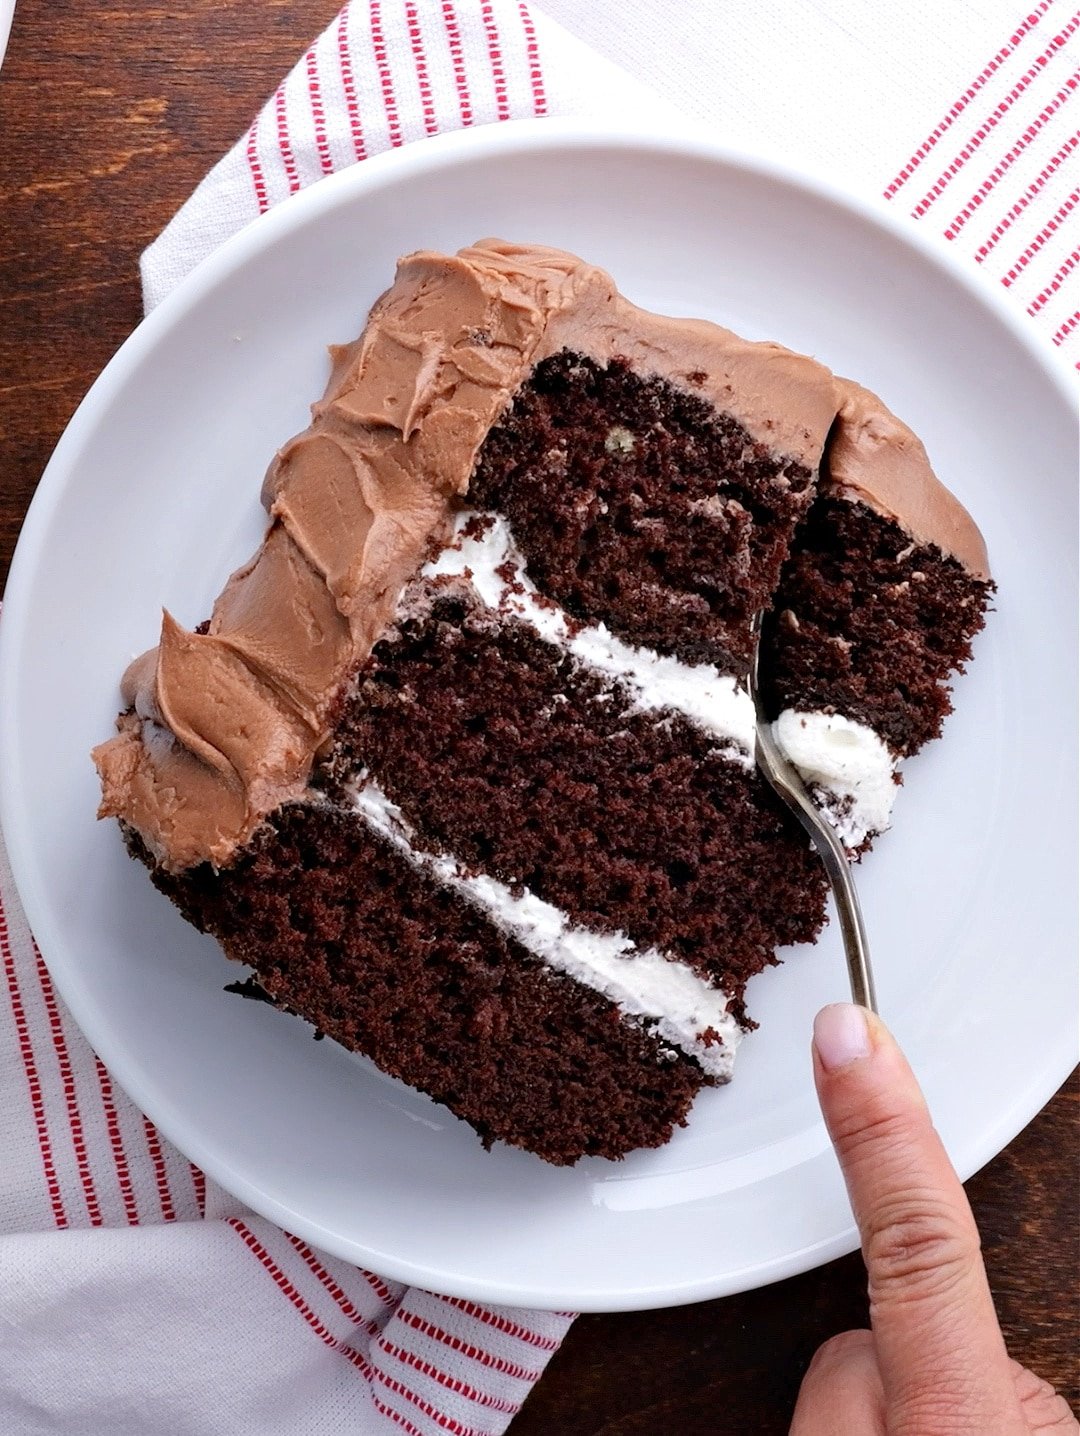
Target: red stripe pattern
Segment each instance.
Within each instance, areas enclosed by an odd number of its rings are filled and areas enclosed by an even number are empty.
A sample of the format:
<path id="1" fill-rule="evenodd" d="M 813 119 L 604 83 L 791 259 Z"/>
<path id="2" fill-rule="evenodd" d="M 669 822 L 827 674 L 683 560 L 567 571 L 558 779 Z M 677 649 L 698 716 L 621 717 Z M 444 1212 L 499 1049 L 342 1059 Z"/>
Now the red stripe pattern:
<path id="1" fill-rule="evenodd" d="M 430 1402 L 417 1394 L 409 1385 L 389 1375 L 376 1366 L 372 1372 L 373 1378 L 388 1392 L 406 1400 L 440 1429 L 451 1433 L 451 1436 L 485 1436 L 484 1432 L 473 1426 L 467 1425 L 448 1415 Z M 386 1411 L 388 1408 L 380 1403 L 380 1409 Z"/>
<path id="2" fill-rule="evenodd" d="M 149 1156 L 152 1164 L 162 1217 L 165 1222 L 173 1222 L 176 1216 L 161 1139 L 156 1129 L 148 1118 L 144 1118 L 144 1129 Z"/>
<path id="3" fill-rule="evenodd" d="M 492 1311 L 470 1302 L 459 1304 L 458 1333 L 431 1320 L 431 1312 L 445 1303 L 425 1293 L 380 1288 L 390 1300 L 385 1306 L 379 1296 L 382 1318 L 364 1307 L 374 1288 L 362 1284 L 369 1274 L 321 1256 L 298 1237 L 277 1233 L 273 1242 L 262 1233 L 268 1226 L 230 1217 L 228 1222 L 291 1308 L 326 1347 L 338 1353 L 365 1379 L 372 1382 L 371 1396 L 376 1408 L 403 1428 L 427 1436 L 436 1431 L 458 1436 L 486 1436 L 505 1427 L 505 1419 L 515 1413 L 572 1319 L 572 1315 Z M 485 1348 L 483 1331 L 498 1330 L 504 1351 L 515 1346 L 544 1356 L 527 1364 Z M 355 1342 L 358 1330 L 372 1338 L 366 1355 Z M 323 1292 L 331 1301 L 321 1305 Z"/>
<path id="4" fill-rule="evenodd" d="M 556 1350 L 559 1342 L 495 1310 L 482 1307 L 471 1301 L 459 1298 L 445 1297 L 440 1299 L 446 1304 L 470 1315 L 478 1321 L 539 1349 L 549 1351 Z"/>
<path id="5" fill-rule="evenodd" d="M 1077 170 L 1080 163 L 1080 133 L 1070 119 L 1080 82 L 1080 68 L 1074 62 L 1080 26 L 1080 10 L 1065 11 L 1061 0 L 1046 0 L 1023 17 L 983 70 L 970 82 L 884 191 L 886 199 L 896 198 L 929 155 L 946 144 L 950 131 L 978 98 L 984 105 L 983 118 L 966 136 L 911 211 L 912 219 L 933 224 L 939 207 L 974 172 L 971 191 L 941 230 L 944 237 L 991 276 L 1005 292 L 1017 292 L 1026 314 L 1043 327 L 1044 336 L 1060 351 L 1068 349 L 1073 368 L 1080 369 L 1079 337 L 1067 316 L 1074 306 L 1080 259 L 1073 232 L 1075 208 L 1080 201 Z M 1020 47 L 1042 21 L 1056 29 L 1032 61 L 1026 59 L 1032 46 Z"/>
<path id="6" fill-rule="evenodd" d="M 66 1228 L 69 1224 L 57 1174 L 35 1053 L 20 986 L 2 895 L 0 893 L 0 953 L 2 957 L 19 1053 L 25 1074 L 28 1098 L 41 1161 L 42 1178 L 46 1187 L 55 1227 Z"/>
<path id="7" fill-rule="evenodd" d="M 1011 208 L 975 253 L 976 260 L 981 262 L 1013 223 L 1031 203 L 1061 164 L 1080 144 L 1080 136 L 1074 135 L 1057 152 L 1043 168 L 1021 197 Z M 968 207 L 945 232 L 946 238 L 953 239 L 958 231 L 962 222 L 973 212 L 973 207 Z M 993 187 L 992 182 L 985 182 L 986 193 Z"/>
<path id="8" fill-rule="evenodd" d="M 129 1225 L 138 1225 L 139 1213 L 126 1152 L 121 1131 L 111 1079 L 103 1063 L 95 1056 L 95 1069 L 97 1073 L 112 1155 L 125 1218 Z M 205 1199 L 200 1202 L 200 1215 L 205 1209 Z"/>
<path id="9" fill-rule="evenodd" d="M 336 48 L 354 158 L 359 161 L 367 157 L 350 49 L 349 30 L 350 7 L 346 5 L 339 14 L 335 29 Z"/>
<path id="10" fill-rule="evenodd" d="M 207 1210 L 207 1195 L 206 1178 L 202 1170 L 191 1163 L 191 1172 L 198 1213 L 201 1218 L 205 1218 Z"/>
<path id="11" fill-rule="evenodd" d="M 81 1189 L 91 1226 L 102 1226 L 102 1217 L 95 1185 L 89 1162 L 76 1084 L 58 1005 L 47 968 L 35 943 L 34 950 L 35 966 L 62 1085 L 68 1125 Z"/>
<path id="12" fill-rule="evenodd" d="M 438 133 L 438 127 L 420 24 L 416 4 L 409 0 L 405 7 L 408 31 L 416 73 L 425 133 L 431 135 Z"/>
<path id="13" fill-rule="evenodd" d="M 312 47 L 306 54 L 305 58 L 311 114 L 320 169 L 326 174 L 331 173 L 334 168 L 327 137 L 325 112 L 323 102 L 316 49 Z"/>
<path id="14" fill-rule="evenodd" d="M 492 1368 L 523 1382 L 532 1383 L 539 1379 L 541 1371 L 511 1362 L 469 1342 L 433 1324 L 415 1312 L 402 1311 L 401 1320 L 422 1334 L 479 1364 Z"/>
<path id="15" fill-rule="evenodd" d="M 370 0 L 370 29 L 373 51 L 378 73 L 390 145 L 395 148 L 403 142 L 400 122 L 389 64 L 385 37 L 383 29 L 381 0 Z"/>
<path id="16" fill-rule="evenodd" d="M 1051 297 L 1059 291 L 1063 282 L 1080 260 L 1080 250 L 1074 250 L 1054 276 L 1048 287 L 1039 294 L 1028 308 L 1028 313 L 1035 316 Z"/>
<path id="17" fill-rule="evenodd" d="M 529 79 L 533 97 L 533 113 L 538 117 L 547 114 L 547 103 L 542 71 L 539 59 L 539 50 L 535 25 L 525 0 L 518 0 L 518 11 L 526 39 Z"/>
<path id="18" fill-rule="evenodd" d="M 997 126 L 1010 107 L 1021 94 L 1036 72 L 1032 71 L 1000 103 L 944 172 L 927 194 L 914 208 L 913 217 L 918 218 L 925 214 L 931 205 Z M 1051 103 L 1023 133 L 1019 141 L 1009 153 L 1013 159 L 1032 141 L 1045 123 L 1070 96 L 1080 82 L 1080 75 L 1073 75 Z"/>
<path id="19" fill-rule="evenodd" d="M 1033 13 L 1026 17 L 1006 44 L 997 53 L 957 100 L 899 173 L 887 187 L 884 193 L 885 198 L 892 198 L 907 181 L 948 130 L 1026 36 L 1048 11 L 1053 0 L 1040 0 Z"/>
<path id="20" fill-rule="evenodd" d="M 510 112 L 499 32 L 490 0 L 482 0 L 481 11 L 488 48 L 498 119 L 503 120 L 510 118 Z"/>
<path id="21" fill-rule="evenodd" d="M 380 1352 L 409 1367 L 430 1377 L 435 1381 L 478 1405 L 514 1414 L 518 1408 L 514 1403 L 498 1397 L 485 1394 L 456 1377 L 450 1375 L 431 1363 L 385 1339 L 379 1346 Z"/>
<path id="22" fill-rule="evenodd" d="M 247 1224 L 238 1218 L 227 1218 L 225 1223 L 233 1229 L 271 1277 L 278 1289 L 300 1315 L 317 1337 L 355 1366 L 370 1379 L 371 1369 L 362 1353 L 338 1340 L 298 1290 Z"/>
<path id="23" fill-rule="evenodd" d="M 10 1010 L 11 1029 L 22 1072 L 22 1091 L 9 1087 L 6 1094 L 8 1116 L 19 1120 L 19 1107 L 26 1102 L 20 1125 L 12 1127 L 12 1145 L 5 1147 L 6 1201 L 0 1212 L 0 1232 L 14 1220 L 18 1230 L 41 1227 L 91 1229 L 129 1227 L 160 1220 L 159 1209 L 171 1219 L 191 1220 L 200 1215 L 194 1182 L 178 1194 L 170 1182 L 169 1168 L 187 1168 L 151 1125 L 114 1086 L 111 1076 L 74 1027 L 59 998 L 44 959 L 25 926 L 0 844 L 0 950 Z M 162 1194 L 158 1205 L 146 1205 L 159 1181 Z M 39 1196 L 26 1186 L 32 1171 Z M 24 1189 L 20 1200 L 13 1195 L 20 1181 Z M 21 1151 L 17 1138 L 25 1133 Z"/>
<path id="24" fill-rule="evenodd" d="M 950 229 L 958 230 L 975 212 L 985 201 L 1024 149 L 1024 144 L 1020 144 L 1009 151 L 984 180 L 979 188 L 960 212 Z M 1073 136 L 1062 148 L 1061 152 L 1063 159 L 1076 148 L 1077 137 Z M 1052 159 L 1047 168 L 1057 168 Z M 954 238 L 947 229 L 945 233 L 947 238 Z"/>
<path id="25" fill-rule="evenodd" d="M 285 1233 L 286 1240 L 299 1252 L 305 1263 L 330 1294 L 343 1314 L 353 1323 L 364 1328 L 369 1335 L 378 1335 L 380 1330 L 378 1323 L 363 1314 L 351 1300 L 307 1244 L 291 1234 Z"/>
<path id="26" fill-rule="evenodd" d="M 286 104 L 285 87 L 282 83 L 275 92 L 274 105 L 279 153 L 285 172 L 289 193 L 295 193 L 301 188 L 300 179 L 290 137 L 288 114 Z"/>
<path id="27" fill-rule="evenodd" d="M 1068 214 L 1073 210 L 1080 199 L 1080 191 L 1074 191 L 1045 226 L 1025 249 L 1001 281 L 1005 287 L 1010 287 L 1043 246 L 1058 229 Z"/>
<path id="28" fill-rule="evenodd" d="M 474 118 L 464 60 L 461 34 L 452 0 L 442 0 L 441 10 L 447 37 L 462 127 L 471 126 Z"/>
<path id="29" fill-rule="evenodd" d="M 269 207 L 269 198 L 258 150 L 259 117 L 255 118 L 248 132 L 245 148 L 245 152 L 259 213 L 264 213 Z"/>

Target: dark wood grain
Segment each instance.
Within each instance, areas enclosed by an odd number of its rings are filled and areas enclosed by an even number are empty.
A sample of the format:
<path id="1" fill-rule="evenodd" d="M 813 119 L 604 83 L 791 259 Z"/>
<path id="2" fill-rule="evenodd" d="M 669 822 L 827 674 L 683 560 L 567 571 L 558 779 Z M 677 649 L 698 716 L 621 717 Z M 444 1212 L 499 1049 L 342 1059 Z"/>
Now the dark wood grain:
<path id="1" fill-rule="evenodd" d="M 88 386 L 139 319 L 138 255 L 245 125 L 259 102 L 335 10 L 335 0 L 187 0 L 180 6 L 95 0 L 19 0 L 8 56 L 0 75 L 0 578 L 5 574 L 23 516 L 54 444 Z M 514 1436 L 647 1436 L 784 1432 L 802 1371 L 819 1341 L 866 1319 L 862 1268 L 854 1256 L 779 1285 L 723 1301 L 665 1311 L 580 1319 L 512 1428 Z M 1074 1079 L 1012 1145 L 969 1184 L 1003 1327 L 1013 1354 L 1055 1383 L 1074 1404 L 1080 1399 L 1077 1275 L 1080 1270 L 1080 1214 L 1077 1185 L 1077 1084 Z"/>

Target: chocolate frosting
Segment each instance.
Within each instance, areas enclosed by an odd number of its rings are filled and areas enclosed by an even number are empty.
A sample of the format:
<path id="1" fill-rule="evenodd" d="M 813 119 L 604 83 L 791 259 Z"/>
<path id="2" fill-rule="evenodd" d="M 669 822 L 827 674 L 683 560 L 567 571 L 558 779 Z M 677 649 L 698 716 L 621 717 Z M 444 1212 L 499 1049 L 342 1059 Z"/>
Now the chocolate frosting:
<path id="1" fill-rule="evenodd" d="M 915 433 L 890 412 L 876 395 L 851 380 L 835 379 L 838 404 L 837 420 L 826 451 L 824 486 L 834 486 L 847 498 L 859 501 L 899 524 L 917 544 L 933 544 L 963 565 L 975 578 L 988 581 L 990 574 L 984 538 L 966 510 L 934 474 L 924 446 Z"/>
<path id="2" fill-rule="evenodd" d="M 839 407 L 839 424 L 831 448 L 833 482 L 885 512 L 902 514 L 905 483 L 921 496 L 908 531 L 961 557 L 974 549 L 957 506 L 934 479 L 918 441 L 871 396 L 779 345 L 748 342 L 706 321 L 660 317 L 629 304 L 606 273 L 562 251 L 489 240 L 451 256 L 422 252 L 401 260 L 394 286 L 377 302 L 358 341 L 332 350 L 332 375 L 309 428 L 281 448 L 262 487 L 271 523 L 257 554 L 228 580 L 204 632 L 188 632 L 166 612 L 158 647 L 135 661 L 124 676 L 118 734 L 93 752 L 102 782 L 101 816 L 117 815 L 134 827 L 164 867 L 178 871 L 202 861 L 223 866 L 273 808 L 304 795 L 315 755 L 327 739 L 347 682 L 393 619 L 400 592 L 421 564 L 446 543 L 455 504 L 465 494 L 482 440 L 536 363 L 566 348 L 603 363 L 624 356 L 641 372 L 665 377 L 732 415 L 772 451 L 815 469 Z"/>

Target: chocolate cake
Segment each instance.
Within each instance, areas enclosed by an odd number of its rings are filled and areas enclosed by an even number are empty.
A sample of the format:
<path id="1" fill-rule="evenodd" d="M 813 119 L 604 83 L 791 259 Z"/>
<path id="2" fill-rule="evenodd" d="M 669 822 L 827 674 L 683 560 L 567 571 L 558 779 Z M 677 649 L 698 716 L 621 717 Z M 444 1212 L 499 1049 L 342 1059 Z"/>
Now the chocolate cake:
<path id="1" fill-rule="evenodd" d="M 745 985 L 785 947 L 814 939 L 824 921 L 826 881 L 804 836 L 753 768 L 754 710 L 745 689 L 754 614 L 766 611 L 763 672 L 779 736 L 856 858 L 888 824 L 900 762 L 937 734 L 949 709 L 948 677 L 968 659 L 992 589 L 979 531 L 934 476 L 920 442 L 872 394 L 776 344 L 749 343 L 707 322 L 654 316 L 628 303 L 605 273 L 559 251 L 487 241 L 455 255 L 410 255 L 356 343 L 333 351 L 333 374 L 310 427 L 280 450 L 263 487 L 271 525 L 257 554 L 230 578 L 208 621 L 189 632 L 166 614 L 158 647 L 127 670 L 117 736 L 95 750 L 105 814 L 118 816 L 130 850 L 187 918 L 250 968 L 268 998 L 445 1105 L 480 1133 L 561 1164 L 665 1143 L 702 1087 L 727 1080 L 747 1016 Z"/>

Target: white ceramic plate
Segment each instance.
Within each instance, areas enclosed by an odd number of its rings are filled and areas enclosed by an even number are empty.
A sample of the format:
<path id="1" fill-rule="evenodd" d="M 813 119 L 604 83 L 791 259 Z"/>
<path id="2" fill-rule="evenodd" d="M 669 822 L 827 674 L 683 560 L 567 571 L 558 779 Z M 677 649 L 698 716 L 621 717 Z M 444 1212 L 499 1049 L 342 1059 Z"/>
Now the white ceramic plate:
<path id="1" fill-rule="evenodd" d="M 194 625 L 263 531 L 258 484 L 274 447 L 303 425 L 328 372 L 323 345 L 355 336 L 400 253 L 423 246 L 452 249 L 488 233 L 566 246 L 608 267 L 633 299 L 666 312 L 700 314 L 814 354 L 879 391 L 923 436 L 943 478 L 975 512 L 987 535 L 1000 597 L 943 740 L 911 765 L 891 832 L 859 872 L 883 1009 L 912 1057 L 956 1165 L 966 1177 L 1005 1145 L 1049 1097 L 1075 1059 L 1073 755 L 1073 426 L 1066 392 L 1004 310 L 898 226 L 821 185 L 694 138 L 654 138 L 543 121 L 440 138 L 367 163 L 314 186 L 225 246 L 139 328 L 95 385 L 59 445 L 27 520 L 9 585 L 0 653 L 2 814 L 18 884 L 50 968 L 77 1021 L 124 1087 L 185 1153 L 250 1206 L 321 1247 L 392 1277 L 491 1302 L 587 1309 L 644 1308 L 731 1293 L 806 1269 L 855 1246 L 850 1213 L 812 1094 L 807 1038 L 815 1009 L 845 994 L 844 960 L 833 936 L 754 982 L 750 1005 L 762 1028 L 743 1044 L 733 1085 L 700 1098 L 689 1125 L 665 1150 L 559 1171 L 509 1149 L 485 1153 L 464 1124 L 291 1019 L 221 991 L 237 971 L 178 917 L 124 853 L 115 824 L 97 824 L 90 746 L 112 731 L 120 670 L 155 640 L 161 604 Z"/>

